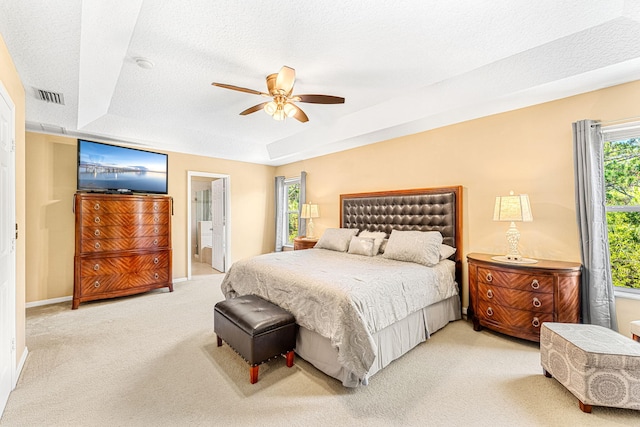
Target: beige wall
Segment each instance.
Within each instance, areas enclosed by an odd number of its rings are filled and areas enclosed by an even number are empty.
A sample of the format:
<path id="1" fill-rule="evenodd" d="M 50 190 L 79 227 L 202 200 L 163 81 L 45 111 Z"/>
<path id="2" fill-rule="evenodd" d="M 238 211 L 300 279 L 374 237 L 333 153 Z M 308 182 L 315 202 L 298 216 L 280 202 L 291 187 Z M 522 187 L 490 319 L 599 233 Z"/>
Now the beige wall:
<path id="1" fill-rule="evenodd" d="M 29 265 L 27 276 L 26 302 L 33 302 L 69 296 L 73 294 L 74 216 L 72 210 L 76 181 L 77 156 L 76 139 L 72 138 L 30 132 L 26 134 L 27 181 L 26 192 Z M 177 153 L 169 153 L 169 194 L 174 200 L 174 214 L 172 218 L 173 278 L 184 278 L 187 274 L 187 237 L 190 227 L 187 215 L 187 172 L 193 171 L 230 175 L 230 191 L 231 261 L 270 251 L 274 244 L 273 167 Z"/>
<path id="2" fill-rule="evenodd" d="M 15 106 L 16 170 L 16 221 L 19 232 L 16 249 L 16 332 L 16 362 L 20 361 L 26 349 L 25 330 L 25 240 L 26 233 L 25 220 L 25 92 L 17 72 L 1 35 L 0 36 L 0 80 L 12 99 Z"/>
<path id="3" fill-rule="evenodd" d="M 509 190 L 530 195 L 534 222 L 519 224 L 521 253 L 530 257 L 574 261 L 580 261 L 575 211 L 571 122 L 583 119 L 610 120 L 640 116 L 640 81 L 631 83 L 412 135 L 342 152 L 285 165 L 276 169 L 276 175 L 295 176 L 302 170 L 307 171 L 307 199 L 319 204 L 321 217 L 314 221 L 319 236 L 325 228 L 339 226 L 339 195 L 345 193 L 458 185 L 463 185 L 464 252 L 506 253 L 506 223 L 492 222 L 494 196 L 508 194 Z M 626 319 L 628 311 L 633 309 L 637 318 L 640 312 L 640 301 L 626 301 L 619 306 L 620 319 Z M 465 276 L 463 287 L 464 306 L 468 305 L 468 284 Z"/>

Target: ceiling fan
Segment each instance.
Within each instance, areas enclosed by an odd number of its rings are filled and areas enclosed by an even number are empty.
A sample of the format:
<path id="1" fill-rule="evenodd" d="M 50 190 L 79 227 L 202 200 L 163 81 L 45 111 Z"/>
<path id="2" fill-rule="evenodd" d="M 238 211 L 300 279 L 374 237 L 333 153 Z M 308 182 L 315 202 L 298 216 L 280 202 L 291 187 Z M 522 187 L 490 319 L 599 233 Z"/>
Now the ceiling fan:
<path id="1" fill-rule="evenodd" d="M 211 85 L 224 88 L 262 96 L 273 99 L 251 107 L 241 112 L 240 115 L 247 115 L 253 113 L 262 109 L 276 120 L 283 120 L 287 117 L 294 118 L 301 122 L 306 122 L 310 119 L 300 108 L 293 103 L 298 102 L 302 102 L 320 104 L 340 104 L 345 102 L 344 98 L 335 96 L 311 94 L 303 95 L 292 95 L 293 88 L 295 81 L 295 70 L 284 65 L 278 73 L 270 74 L 266 78 L 268 93 L 261 92 L 256 90 L 215 82 Z"/>

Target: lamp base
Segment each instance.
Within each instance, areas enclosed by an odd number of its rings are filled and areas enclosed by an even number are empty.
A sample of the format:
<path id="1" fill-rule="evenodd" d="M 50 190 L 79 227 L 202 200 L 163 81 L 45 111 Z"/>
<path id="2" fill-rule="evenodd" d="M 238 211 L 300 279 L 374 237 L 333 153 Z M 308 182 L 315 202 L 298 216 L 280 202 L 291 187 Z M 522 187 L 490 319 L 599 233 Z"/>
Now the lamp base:
<path id="1" fill-rule="evenodd" d="M 524 257 L 517 258 L 513 256 L 505 255 L 501 255 L 503 256 L 493 256 L 492 259 L 496 261 L 507 263 L 516 264 L 531 264 L 536 263 L 539 261 L 538 260 L 527 258 L 522 258 Z"/>

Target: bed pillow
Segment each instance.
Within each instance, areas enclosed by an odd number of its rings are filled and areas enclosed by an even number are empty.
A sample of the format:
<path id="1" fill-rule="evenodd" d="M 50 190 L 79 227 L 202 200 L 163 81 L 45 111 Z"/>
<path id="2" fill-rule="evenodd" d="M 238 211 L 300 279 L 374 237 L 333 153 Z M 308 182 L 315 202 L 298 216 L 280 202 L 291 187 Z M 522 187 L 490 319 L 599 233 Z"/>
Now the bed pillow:
<path id="1" fill-rule="evenodd" d="M 317 248 L 332 250 L 341 252 L 345 252 L 348 250 L 351 238 L 358 233 L 358 229 L 336 228 L 330 228 L 325 230 L 323 234 L 314 247 Z"/>
<path id="2" fill-rule="evenodd" d="M 400 261 L 412 262 L 428 266 L 435 266 L 440 260 L 440 249 L 442 242 L 442 236 L 440 232 L 434 231 L 420 232 L 422 231 L 405 231 L 393 230 L 389 238 L 383 257 Z"/>
<path id="3" fill-rule="evenodd" d="M 350 241 L 348 251 L 348 253 L 352 254 L 368 256 L 372 256 L 376 254 L 376 250 L 380 247 L 375 245 L 375 238 L 353 236 Z"/>
<path id="4" fill-rule="evenodd" d="M 440 260 L 448 259 L 450 257 L 456 252 L 456 248 L 450 246 L 443 243 L 440 247 Z"/>
<path id="5" fill-rule="evenodd" d="M 373 238 L 374 240 L 374 255 L 378 254 L 383 241 L 386 237 L 386 233 L 384 232 L 375 232 L 364 230 L 357 235 L 360 237 Z"/>

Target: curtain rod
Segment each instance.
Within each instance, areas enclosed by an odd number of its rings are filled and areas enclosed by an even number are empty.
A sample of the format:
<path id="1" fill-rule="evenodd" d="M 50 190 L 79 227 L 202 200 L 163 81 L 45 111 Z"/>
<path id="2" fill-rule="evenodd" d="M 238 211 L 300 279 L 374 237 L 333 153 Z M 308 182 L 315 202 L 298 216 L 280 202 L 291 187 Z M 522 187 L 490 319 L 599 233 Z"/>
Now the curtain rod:
<path id="1" fill-rule="evenodd" d="M 602 125 L 601 126 L 614 124 L 619 123 L 623 123 L 629 121 L 635 121 L 640 120 L 640 116 L 634 116 L 636 117 L 632 117 L 621 119 L 606 121 L 607 122 L 596 121 L 596 124 Z"/>

